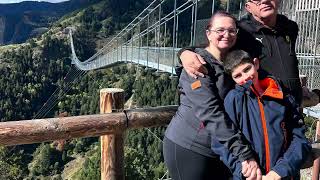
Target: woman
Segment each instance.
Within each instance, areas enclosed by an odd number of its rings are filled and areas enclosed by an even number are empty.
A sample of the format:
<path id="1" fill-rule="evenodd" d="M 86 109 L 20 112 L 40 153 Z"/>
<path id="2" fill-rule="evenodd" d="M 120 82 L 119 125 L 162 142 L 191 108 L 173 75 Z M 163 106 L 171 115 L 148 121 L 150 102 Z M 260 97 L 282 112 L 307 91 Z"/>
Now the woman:
<path id="1" fill-rule="evenodd" d="M 242 162 L 250 161 L 256 169 L 252 169 L 245 173 L 247 178 L 251 172 L 256 173 L 258 168 L 256 162 L 252 159 L 253 155 L 249 146 L 244 144 L 241 134 L 236 130 L 226 114 L 224 110 L 223 99 L 227 93 L 234 85 L 232 79 L 224 73 L 223 67 L 221 61 L 229 50 L 232 48 L 236 41 L 237 30 L 235 17 L 225 12 L 217 12 L 211 18 L 206 28 L 206 35 L 210 44 L 204 49 L 199 48 L 195 51 L 204 58 L 207 63 L 208 75 L 195 79 L 191 77 L 183 70 L 180 76 L 178 87 L 181 93 L 180 98 L 180 105 L 176 114 L 173 118 L 166 131 L 164 140 L 163 149 L 164 158 L 170 174 L 174 180 L 197 180 L 228 179 L 230 172 L 214 153 L 211 149 L 211 138 L 214 138 L 223 144 Z"/>

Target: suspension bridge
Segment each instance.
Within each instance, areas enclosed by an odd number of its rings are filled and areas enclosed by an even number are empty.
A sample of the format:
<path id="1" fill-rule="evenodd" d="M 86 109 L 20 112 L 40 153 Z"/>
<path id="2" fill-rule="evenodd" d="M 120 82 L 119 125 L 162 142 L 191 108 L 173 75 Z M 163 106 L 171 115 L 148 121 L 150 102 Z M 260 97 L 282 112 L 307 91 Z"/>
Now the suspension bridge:
<path id="1" fill-rule="evenodd" d="M 199 0 L 187 0 L 180 4 L 175 0 L 172 10 L 167 13 L 162 12 L 162 7 L 167 5 L 165 0 L 155 0 L 147 7 L 130 23 L 124 28 L 101 49 L 95 54 L 87 60 L 81 61 L 77 58 L 74 48 L 72 37 L 72 31 L 70 30 L 70 37 L 72 53 L 72 62 L 80 70 L 88 71 L 106 67 L 110 67 L 117 63 L 132 63 L 155 69 L 161 72 L 166 72 L 175 75 L 175 67 L 179 65 L 177 55 L 178 50 L 187 45 L 199 45 L 205 43 L 205 26 L 208 20 L 198 18 L 198 11 L 202 11 L 198 7 Z M 299 62 L 299 70 L 301 75 L 307 77 L 306 85 L 310 89 L 320 89 L 320 0 L 288 0 L 286 1 L 281 1 L 280 9 L 279 11 L 298 23 L 299 29 L 299 35 L 296 44 L 296 52 Z M 320 107 L 305 108 L 305 113 L 315 117 L 320 118 Z M 238 9 L 232 12 L 235 16 L 240 18 L 243 14 L 243 6 L 246 1 L 241 1 L 236 5 Z M 181 20 L 179 23 L 179 16 L 189 20 L 183 22 L 184 29 L 181 32 Z M 211 12 L 215 11 L 215 0 L 213 0 L 211 6 Z M 226 1 L 225 10 L 229 11 L 230 1 Z M 187 40 L 185 34 L 189 34 Z"/>
<path id="2" fill-rule="evenodd" d="M 116 63 L 122 62 L 125 63 L 132 63 L 141 65 L 161 71 L 175 74 L 175 66 L 179 65 L 177 56 L 176 55 L 180 48 L 189 45 L 199 45 L 204 43 L 205 33 L 204 27 L 209 19 L 197 19 L 198 11 L 202 11 L 198 7 L 199 0 L 186 0 L 179 4 L 175 0 L 172 11 L 166 13 L 162 11 L 162 7 L 168 5 L 166 0 L 155 0 L 147 7 L 131 22 L 91 57 L 87 60 L 81 61 L 77 58 L 74 48 L 71 31 L 70 35 L 72 55 L 72 61 L 78 69 L 88 71 L 111 66 Z M 300 74 L 308 76 L 307 86 L 311 89 L 320 88 L 320 32 L 320 1 L 316 0 L 289 0 L 287 1 L 282 1 L 280 12 L 286 15 L 298 23 L 300 31 L 296 45 L 296 51 L 299 63 Z M 233 14 L 237 17 L 242 17 L 244 1 L 239 1 L 238 8 Z M 230 5 L 230 1 L 226 1 L 226 10 L 228 10 Z M 214 7 L 215 1 L 212 1 L 212 12 L 214 12 Z M 179 21 L 179 17 L 184 19 L 183 24 Z"/>

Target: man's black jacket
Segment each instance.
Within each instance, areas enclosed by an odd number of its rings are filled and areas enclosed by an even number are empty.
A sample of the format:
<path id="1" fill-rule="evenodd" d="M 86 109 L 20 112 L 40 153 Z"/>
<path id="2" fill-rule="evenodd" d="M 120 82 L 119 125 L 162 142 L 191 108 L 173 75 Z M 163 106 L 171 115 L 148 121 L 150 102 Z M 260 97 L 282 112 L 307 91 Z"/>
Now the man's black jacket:
<path id="1" fill-rule="evenodd" d="M 247 15 L 238 22 L 239 30 L 239 34 L 235 48 L 240 48 L 250 53 L 254 57 L 258 57 L 260 60 L 260 66 L 262 70 L 260 74 L 270 74 L 279 79 L 301 105 L 302 95 L 302 91 L 299 78 L 298 61 L 295 52 L 295 45 L 298 33 L 298 25 L 293 21 L 282 15 L 277 16 L 276 26 L 272 29 L 266 27 L 254 19 L 251 15 Z"/>

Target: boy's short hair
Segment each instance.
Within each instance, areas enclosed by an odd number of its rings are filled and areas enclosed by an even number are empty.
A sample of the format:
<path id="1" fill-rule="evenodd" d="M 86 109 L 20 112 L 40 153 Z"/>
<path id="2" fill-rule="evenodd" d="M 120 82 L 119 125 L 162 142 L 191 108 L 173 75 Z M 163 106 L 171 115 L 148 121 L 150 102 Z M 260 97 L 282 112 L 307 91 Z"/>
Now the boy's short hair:
<path id="1" fill-rule="evenodd" d="M 240 65 L 245 63 L 249 63 L 254 64 L 253 58 L 251 57 L 249 53 L 243 50 L 237 49 L 238 50 L 233 50 L 228 53 L 227 54 L 226 58 L 223 61 L 224 68 L 226 73 L 231 74 L 236 67 Z"/>

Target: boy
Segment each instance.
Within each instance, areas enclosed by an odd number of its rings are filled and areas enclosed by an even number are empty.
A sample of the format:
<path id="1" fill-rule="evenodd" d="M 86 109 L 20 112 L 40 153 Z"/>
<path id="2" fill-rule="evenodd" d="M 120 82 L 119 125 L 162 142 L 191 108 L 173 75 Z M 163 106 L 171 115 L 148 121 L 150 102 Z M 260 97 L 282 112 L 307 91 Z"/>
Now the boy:
<path id="1" fill-rule="evenodd" d="M 249 54 L 242 50 L 234 50 L 227 55 L 223 63 L 226 72 L 231 75 L 236 84 L 235 88 L 229 92 L 224 101 L 226 111 L 235 125 L 239 128 L 250 143 L 257 156 L 257 161 L 260 165 L 260 169 L 267 179 L 279 179 L 290 178 L 299 179 L 299 169 L 304 160 L 311 149 L 310 145 L 304 134 L 305 130 L 304 121 L 302 116 L 298 110 L 298 105 L 292 96 L 283 93 L 279 84 L 273 77 L 267 77 L 260 80 L 258 75 L 259 61 L 257 58 L 251 58 Z M 218 143 L 213 140 L 212 147 L 213 151 L 220 155 L 221 160 L 229 167 L 233 174 L 235 179 L 242 179 L 241 168 L 241 163 L 236 160 L 227 150 Z"/>

